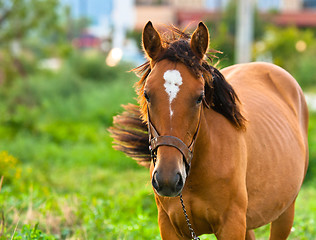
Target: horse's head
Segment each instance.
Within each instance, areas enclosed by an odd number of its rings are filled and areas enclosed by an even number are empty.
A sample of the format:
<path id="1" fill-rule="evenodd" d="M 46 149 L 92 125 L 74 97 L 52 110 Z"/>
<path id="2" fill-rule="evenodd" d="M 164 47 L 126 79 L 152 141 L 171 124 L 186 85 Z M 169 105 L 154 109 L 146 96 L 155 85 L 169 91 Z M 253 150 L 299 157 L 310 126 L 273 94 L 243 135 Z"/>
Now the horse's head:
<path id="1" fill-rule="evenodd" d="M 245 120 L 238 106 L 238 98 L 233 88 L 225 79 L 220 71 L 203 59 L 205 55 L 210 58 L 206 53 L 209 41 L 209 34 L 205 25 L 200 23 L 192 36 L 172 27 L 171 30 L 173 34 L 171 38 L 161 37 L 149 21 L 143 30 L 143 46 L 149 61 L 133 70 L 142 76 L 136 86 L 139 97 L 140 110 L 136 105 L 127 105 L 123 114 L 115 117 L 113 126 L 110 130 L 115 141 L 115 148 L 124 152 L 136 160 L 142 165 L 151 167 L 153 186 L 158 194 L 165 196 L 177 196 L 182 190 L 189 172 L 195 140 L 199 144 L 203 145 L 201 133 L 206 131 L 203 119 L 206 107 L 212 109 L 206 111 L 210 114 L 221 114 L 238 129 L 245 129 Z M 191 167 L 194 168 L 199 160 L 196 153 Z M 146 127 L 145 121 L 149 127 L 147 136 Z M 149 144 L 153 156 L 148 149 Z M 210 50 L 214 53 L 218 51 Z M 150 140 L 148 145 L 148 135 Z"/>
<path id="2" fill-rule="evenodd" d="M 143 97 L 146 101 L 145 105 L 151 143 L 151 146 L 155 155 L 154 164 L 152 171 L 152 185 L 158 194 L 164 196 L 175 196 L 180 195 L 189 172 L 191 162 L 193 146 L 199 130 L 200 121 L 203 105 L 205 94 L 205 80 L 202 76 L 202 72 L 198 71 L 196 66 L 200 66 L 208 47 L 209 35 L 207 28 L 203 23 L 200 23 L 190 39 L 182 39 L 171 42 L 167 44 L 162 41 L 159 34 L 154 28 L 149 21 L 143 30 L 143 46 L 145 51 L 149 58 L 151 71 L 146 78 L 146 82 L 142 90 Z"/>

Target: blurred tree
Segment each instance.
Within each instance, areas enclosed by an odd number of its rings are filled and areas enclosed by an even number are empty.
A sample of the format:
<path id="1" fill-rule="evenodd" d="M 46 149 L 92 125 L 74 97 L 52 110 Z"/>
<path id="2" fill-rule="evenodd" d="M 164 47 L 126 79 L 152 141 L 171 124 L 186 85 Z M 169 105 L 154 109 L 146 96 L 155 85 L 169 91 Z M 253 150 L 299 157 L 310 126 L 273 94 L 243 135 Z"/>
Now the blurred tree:
<path id="1" fill-rule="evenodd" d="M 316 64 L 314 59 L 316 54 L 316 47 L 315 34 L 313 29 L 299 29 L 294 27 L 281 28 L 271 25 L 266 28 L 266 33 L 263 38 L 254 44 L 254 58 L 261 60 L 270 60 L 274 63 L 284 68 L 293 75 L 302 87 L 309 87 L 315 85 L 316 79 L 316 71 L 315 73 Z M 265 59 L 267 55 L 270 59 Z"/>
<path id="2" fill-rule="evenodd" d="M 65 28 L 61 23 L 63 19 L 62 17 L 64 13 L 59 4 L 59 0 L 47 0 L 43 1 L 39 0 L 0 0 L 0 62 L 2 63 L 0 66 L 0 83 L 6 79 L 13 78 L 16 73 L 24 77 L 27 73 L 27 70 L 23 63 L 23 58 L 27 58 L 27 60 L 35 60 L 29 50 L 25 52 L 23 47 L 30 46 L 31 38 L 33 41 L 33 46 L 39 46 L 66 41 Z"/>
<path id="3" fill-rule="evenodd" d="M 221 58 L 220 67 L 228 66 L 234 64 L 234 60 L 235 58 L 234 54 L 236 30 L 236 24 L 237 5 L 238 1 L 230 0 L 226 8 L 222 13 L 220 18 L 214 21 L 207 21 L 206 24 L 210 30 L 211 38 L 210 47 L 223 52 L 223 55 L 218 57 Z M 255 9 L 254 18 L 254 39 L 260 39 L 263 35 L 265 30 L 266 24 L 266 20 L 261 17 L 258 9 Z"/>
<path id="4" fill-rule="evenodd" d="M 91 20 L 85 17 L 83 17 L 76 19 L 71 18 L 70 12 L 68 12 L 67 15 L 68 20 L 67 23 L 68 27 L 67 28 L 67 33 L 68 39 L 73 39 L 79 37 L 91 23 Z"/>
<path id="5" fill-rule="evenodd" d="M 231 0 L 223 14 L 223 18 L 222 21 L 228 26 L 229 34 L 233 35 L 234 37 L 236 34 L 236 26 L 237 16 L 236 18 L 237 10 L 237 5 L 238 1 L 233 1 Z M 254 18 L 254 39 L 258 39 L 262 37 L 264 33 L 266 23 L 264 19 L 260 16 L 260 11 L 256 8 L 255 7 Z"/>
<path id="6" fill-rule="evenodd" d="M 20 39 L 24 37 L 28 34 L 35 29 L 42 31 L 44 33 L 55 27 L 57 22 L 56 19 L 58 15 L 57 10 L 58 4 L 58 0 L 48 0 L 44 1 L 36 0 L 0 0 L 0 7 L 1 11 L 0 18 L 0 37 L 2 41 L 2 44 L 16 39 Z"/>

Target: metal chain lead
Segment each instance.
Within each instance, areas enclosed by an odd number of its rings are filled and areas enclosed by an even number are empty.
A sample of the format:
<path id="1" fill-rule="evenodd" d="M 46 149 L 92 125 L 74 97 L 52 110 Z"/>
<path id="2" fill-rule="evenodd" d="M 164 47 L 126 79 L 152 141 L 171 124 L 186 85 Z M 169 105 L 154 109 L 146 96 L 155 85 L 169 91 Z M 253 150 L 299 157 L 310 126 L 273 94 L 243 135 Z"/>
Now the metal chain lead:
<path id="1" fill-rule="evenodd" d="M 188 216 L 186 210 L 182 196 L 182 194 L 180 194 L 180 200 L 182 207 L 186 220 L 188 227 L 192 237 L 192 239 L 196 240 L 200 240 L 200 238 L 196 236 L 196 235 L 193 229 Z"/>

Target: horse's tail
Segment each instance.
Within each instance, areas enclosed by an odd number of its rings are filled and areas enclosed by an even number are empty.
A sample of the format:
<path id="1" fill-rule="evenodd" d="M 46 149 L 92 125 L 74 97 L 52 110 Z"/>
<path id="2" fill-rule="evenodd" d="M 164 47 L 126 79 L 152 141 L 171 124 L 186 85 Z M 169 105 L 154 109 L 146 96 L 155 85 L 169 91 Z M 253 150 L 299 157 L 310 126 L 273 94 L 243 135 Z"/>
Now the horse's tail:
<path id="1" fill-rule="evenodd" d="M 150 161 L 151 161 L 149 148 L 148 135 L 148 131 L 146 123 L 143 122 L 140 111 L 139 106 L 133 104 L 129 104 L 122 107 L 126 110 L 120 115 L 118 115 L 113 118 L 113 126 L 109 128 L 110 133 L 114 140 L 113 143 L 113 148 L 123 152 L 137 161 L 137 163 L 143 166 L 148 167 L 150 166 Z"/>

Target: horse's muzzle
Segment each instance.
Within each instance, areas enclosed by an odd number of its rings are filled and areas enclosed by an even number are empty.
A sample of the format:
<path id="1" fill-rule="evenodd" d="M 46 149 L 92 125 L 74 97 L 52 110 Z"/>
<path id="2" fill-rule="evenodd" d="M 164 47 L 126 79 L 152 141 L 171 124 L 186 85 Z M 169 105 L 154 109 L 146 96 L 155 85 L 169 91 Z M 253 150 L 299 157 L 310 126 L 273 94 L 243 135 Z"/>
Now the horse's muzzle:
<path id="1" fill-rule="evenodd" d="M 184 182 L 183 177 L 180 172 L 169 177 L 168 178 L 164 177 L 156 170 L 153 174 L 152 180 L 152 184 L 154 188 L 158 195 L 168 197 L 174 197 L 179 196 L 183 188 L 184 184 Z"/>

